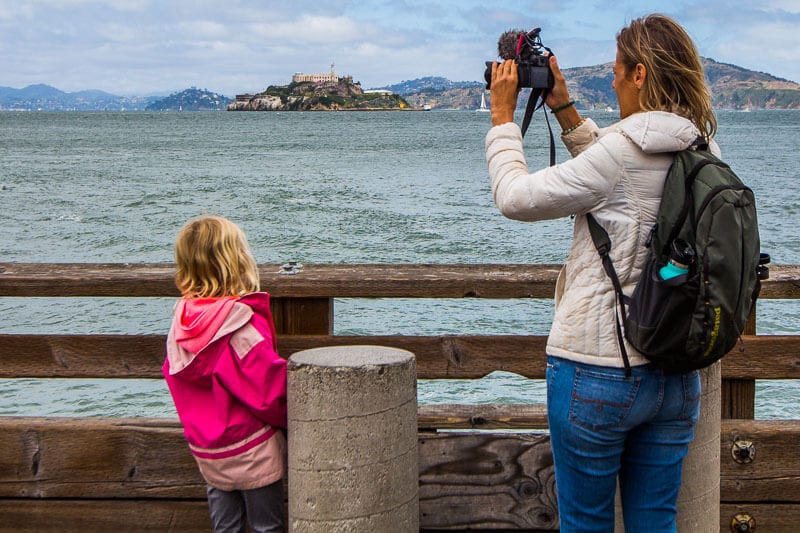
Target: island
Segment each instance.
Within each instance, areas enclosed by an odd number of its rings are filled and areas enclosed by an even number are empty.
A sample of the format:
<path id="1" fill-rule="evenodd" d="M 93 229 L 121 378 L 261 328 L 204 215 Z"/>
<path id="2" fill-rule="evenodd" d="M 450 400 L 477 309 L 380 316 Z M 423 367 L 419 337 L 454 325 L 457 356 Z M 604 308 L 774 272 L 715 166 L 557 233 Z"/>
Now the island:
<path id="1" fill-rule="evenodd" d="M 284 86 L 270 86 L 263 92 L 256 94 L 239 94 L 227 107 L 227 111 L 343 111 L 406 110 L 412 109 L 403 97 L 388 90 L 363 90 L 359 82 L 354 82 L 352 76 L 337 76 L 332 63 L 330 73 L 318 74 L 309 74 L 297 73 L 293 75 L 291 84 Z"/>

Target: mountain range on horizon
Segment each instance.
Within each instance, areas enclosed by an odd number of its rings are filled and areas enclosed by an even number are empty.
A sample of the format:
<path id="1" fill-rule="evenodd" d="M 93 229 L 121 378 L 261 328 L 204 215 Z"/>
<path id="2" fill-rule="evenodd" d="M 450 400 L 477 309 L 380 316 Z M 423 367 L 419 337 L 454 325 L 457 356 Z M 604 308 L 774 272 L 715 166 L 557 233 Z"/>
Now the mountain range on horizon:
<path id="1" fill-rule="evenodd" d="M 121 96 L 98 90 L 86 90 L 69 93 L 46 84 L 36 84 L 19 89 L 0 87 L 0 110 L 84 111 L 205 110 L 223 110 L 232 98 L 203 89 L 194 87 L 165 96 L 156 94 L 137 96 Z M 712 95 L 713 106 L 718 109 L 800 109 L 800 84 L 765 73 L 703 58 L 705 73 Z M 414 107 L 430 106 L 436 109 L 473 109 L 477 107 L 485 90 L 483 82 L 454 82 L 442 77 L 429 76 L 376 88 L 390 90 L 403 97 Z M 611 86 L 613 62 L 587 67 L 571 67 L 564 70 L 572 96 L 580 109 L 616 107 L 616 97 Z M 492 96 L 487 92 L 489 103 Z"/>

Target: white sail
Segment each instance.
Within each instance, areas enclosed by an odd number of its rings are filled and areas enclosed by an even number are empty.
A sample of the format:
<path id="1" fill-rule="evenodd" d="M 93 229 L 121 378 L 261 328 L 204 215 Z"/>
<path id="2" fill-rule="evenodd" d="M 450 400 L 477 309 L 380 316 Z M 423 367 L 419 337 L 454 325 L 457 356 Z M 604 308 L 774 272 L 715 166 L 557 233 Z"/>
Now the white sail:
<path id="1" fill-rule="evenodd" d="M 477 110 L 477 111 L 482 112 L 486 112 L 491 111 L 487 108 L 485 98 L 485 93 L 482 93 L 481 98 L 481 102 L 480 106 Z"/>

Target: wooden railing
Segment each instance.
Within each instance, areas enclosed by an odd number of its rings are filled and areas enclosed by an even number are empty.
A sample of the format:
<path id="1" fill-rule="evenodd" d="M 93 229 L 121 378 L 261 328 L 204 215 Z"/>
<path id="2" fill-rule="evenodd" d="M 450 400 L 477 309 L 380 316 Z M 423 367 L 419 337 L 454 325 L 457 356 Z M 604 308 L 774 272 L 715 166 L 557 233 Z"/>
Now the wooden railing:
<path id="1" fill-rule="evenodd" d="M 147 530 L 196 531 L 209 529 L 202 481 L 187 449 L 178 420 L 0 417 L 0 531 L 131 531 Z M 403 348 L 415 353 L 420 379 L 478 378 L 498 369 L 532 378 L 544 379 L 546 337 L 534 335 L 333 336 L 333 298 L 552 298 L 559 265 L 308 265 L 297 275 L 278 275 L 279 265 L 261 265 L 262 285 L 271 292 L 281 354 L 286 357 L 299 350 L 330 345 L 373 344 Z M 424 405 L 419 408 L 420 474 L 420 518 L 423 529 L 491 528 L 529 530 L 557 530 L 556 507 L 548 435 L 530 429 L 547 429 L 544 405 Z M 728 531 L 735 515 L 754 517 L 759 531 L 793 531 L 800 525 L 800 420 L 754 420 L 755 379 L 800 379 L 800 336 L 757 336 L 751 319 L 749 334 L 723 361 L 723 420 L 721 436 L 721 531 Z M 161 378 L 164 335 L 35 335 L 1 334 L 0 339 L 0 378 Z M 177 297 L 169 264 L 36 264 L 0 263 L 0 297 Z M 800 299 L 800 266 L 771 266 L 771 278 L 762 285 L 763 299 Z M 754 458 L 734 458 L 733 447 L 747 441 L 754 445 Z M 436 432 L 440 429 L 510 429 L 518 432 Z"/>

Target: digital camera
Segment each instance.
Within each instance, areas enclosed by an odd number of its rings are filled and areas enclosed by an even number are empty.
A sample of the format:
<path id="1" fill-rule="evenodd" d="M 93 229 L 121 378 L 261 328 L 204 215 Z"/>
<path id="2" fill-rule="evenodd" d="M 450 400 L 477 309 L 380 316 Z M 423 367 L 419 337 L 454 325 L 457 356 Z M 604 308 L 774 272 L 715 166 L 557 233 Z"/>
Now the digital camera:
<path id="1" fill-rule="evenodd" d="M 551 89 L 554 84 L 554 78 L 549 66 L 549 55 L 545 55 L 545 51 L 552 55 L 551 50 L 543 45 L 539 35 L 541 28 L 536 28 L 528 32 L 517 30 L 507 31 L 501 35 L 498 41 L 498 48 L 499 56 L 505 60 L 513 58 L 517 64 L 518 78 L 518 87 L 522 88 L 543 89 Z M 487 61 L 484 77 L 486 82 L 486 90 L 491 88 L 492 61 Z"/>

